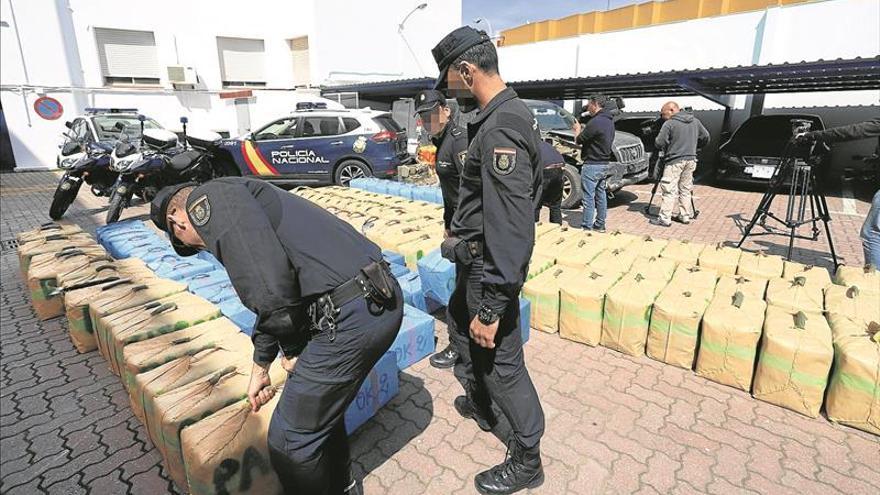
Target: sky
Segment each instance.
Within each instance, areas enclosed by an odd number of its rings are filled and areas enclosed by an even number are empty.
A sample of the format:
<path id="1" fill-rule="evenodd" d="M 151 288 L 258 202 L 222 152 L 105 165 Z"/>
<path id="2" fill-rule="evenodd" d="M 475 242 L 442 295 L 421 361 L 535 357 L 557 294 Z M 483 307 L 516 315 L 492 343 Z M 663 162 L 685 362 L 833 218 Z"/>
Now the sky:
<path id="1" fill-rule="evenodd" d="M 495 33 L 508 28 L 531 22 L 564 17 L 576 13 L 583 13 L 598 10 L 606 10 L 610 4 L 611 9 L 637 3 L 643 3 L 649 0 L 462 0 L 462 10 L 463 16 L 462 23 L 488 30 L 484 22 L 479 24 L 472 22 L 477 18 L 484 18 L 488 20 Z"/>

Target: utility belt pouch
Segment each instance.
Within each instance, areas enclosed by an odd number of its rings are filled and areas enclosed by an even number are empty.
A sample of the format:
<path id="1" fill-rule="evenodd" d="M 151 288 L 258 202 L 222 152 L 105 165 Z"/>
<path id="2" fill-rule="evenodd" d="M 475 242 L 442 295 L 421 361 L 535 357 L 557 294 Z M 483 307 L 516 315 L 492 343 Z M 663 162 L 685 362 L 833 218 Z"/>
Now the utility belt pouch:
<path id="1" fill-rule="evenodd" d="M 385 261 L 371 263 L 360 270 L 369 285 L 368 289 L 371 298 L 378 304 L 383 305 L 393 301 L 395 293 L 394 288 L 393 278 Z"/>
<path id="2" fill-rule="evenodd" d="M 441 256 L 446 259 L 454 263 L 459 263 L 465 266 L 471 265 L 476 257 L 480 254 L 478 251 L 478 243 L 474 242 L 469 242 L 457 237 L 449 237 L 441 243 Z"/>

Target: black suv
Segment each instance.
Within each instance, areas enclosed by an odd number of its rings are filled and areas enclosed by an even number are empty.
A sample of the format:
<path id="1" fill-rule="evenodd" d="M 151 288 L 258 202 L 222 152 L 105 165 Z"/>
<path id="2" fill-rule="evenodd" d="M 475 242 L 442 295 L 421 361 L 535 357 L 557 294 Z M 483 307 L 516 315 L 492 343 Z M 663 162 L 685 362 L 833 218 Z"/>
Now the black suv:
<path id="1" fill-rule="evenodd" d="M 736 130 L 730 138 L 719 147 L 719 154 L 715 174 L 718 182 L 757 185 L 767 184 L 782 160 L 786 144 L 792 139 L 792 120 L 807 120 L 812 122 L 811 130 L 824 130 L 824 124 L 819 116 L 807 114 L 776 114 L 755 116 L 748 119 Z M 805 147 L 797 147 L 795 157 L 802 160 L 807 158 Z M 820 170 L 826 170 L 828 157 L 826 153 L 820 166 Z"/>

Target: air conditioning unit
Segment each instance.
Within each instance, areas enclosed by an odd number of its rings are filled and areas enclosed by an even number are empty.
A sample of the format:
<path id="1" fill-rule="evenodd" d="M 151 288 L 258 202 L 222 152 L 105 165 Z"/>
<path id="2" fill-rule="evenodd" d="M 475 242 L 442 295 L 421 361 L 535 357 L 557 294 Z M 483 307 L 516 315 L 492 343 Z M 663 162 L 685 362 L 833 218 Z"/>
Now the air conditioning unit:
<path id="1" fill-rule="evenodd" d="M 198 82 L 198 78 L 194 68 L 185 66 L 175 65 L 171 66 L 167 66 L 168 81 L 175 87 L 195 87 Z"/>

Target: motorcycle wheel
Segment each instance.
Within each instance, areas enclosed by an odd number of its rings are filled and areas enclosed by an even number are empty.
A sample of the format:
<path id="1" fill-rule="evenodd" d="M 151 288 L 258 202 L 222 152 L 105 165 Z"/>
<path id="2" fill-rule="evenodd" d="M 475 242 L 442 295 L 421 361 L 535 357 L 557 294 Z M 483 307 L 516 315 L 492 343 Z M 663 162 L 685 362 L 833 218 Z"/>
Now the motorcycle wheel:
<path id="1" fill-rule="evenodd" d="M 114 190 L 110 198 L 106 218 L 106 225 L 118 221 L 124 208 L 128 198 L 127 194 L 121 194 Z"/>
<path id="2" fill-rule="evenodd" d="M 59 220 L 64 214 L 76 198 L 81 182 L 68 182 L 66 175 L 59 183 L 54 194 L 52 202 L 49 209 L 49 215 L 52 220 Z M 70 187 L 66 189 L 62 186 L 69 183 Z"/>

